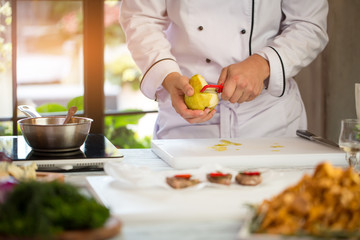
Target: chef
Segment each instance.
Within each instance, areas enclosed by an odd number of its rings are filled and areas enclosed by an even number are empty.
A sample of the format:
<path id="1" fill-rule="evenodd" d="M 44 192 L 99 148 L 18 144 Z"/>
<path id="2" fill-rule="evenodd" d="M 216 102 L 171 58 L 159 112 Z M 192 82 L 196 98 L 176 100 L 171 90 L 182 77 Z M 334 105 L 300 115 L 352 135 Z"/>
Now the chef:
<path id="1" fill-rule="evenodd" d="M 140 89 L 145 96 L 158 102 L 159 112 L 154 131 L 154 138 L 220 138 L 294 136 L 297 129 L 307 129 L 306 114 L 297 84 L 293 78 L 301 69 L 311 63 L 327 44 L 328 38 L 326 31 L 328 4 L 326 0 L 197 0 L 122 0 L 120 22 L 126 34 L 128 47 L 135 61 L 143 73 Z M 209 84 L 223 84 L 224 88 L 218 106 L 213 110 L 189 110 L 184 103 L 184 95 L 190 96 L 195 92 L 189 83 L 189 78 L 196 74 L 202 75 Z"/>

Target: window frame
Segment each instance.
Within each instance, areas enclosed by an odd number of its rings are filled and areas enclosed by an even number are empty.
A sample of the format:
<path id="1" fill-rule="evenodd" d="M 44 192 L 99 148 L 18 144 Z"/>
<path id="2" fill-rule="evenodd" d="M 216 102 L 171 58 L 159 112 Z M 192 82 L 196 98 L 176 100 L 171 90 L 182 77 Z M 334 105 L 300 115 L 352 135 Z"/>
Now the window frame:
<path id="1" fill-rule="evenodd" d="M 104 109 L 105 105 L 104 88 L 104 43 L 104 0 L 83 0 L 84 32 L 84 83 L 84 115 L 94 120 L 91 130 L 92 133 L 104 134 Z"/>

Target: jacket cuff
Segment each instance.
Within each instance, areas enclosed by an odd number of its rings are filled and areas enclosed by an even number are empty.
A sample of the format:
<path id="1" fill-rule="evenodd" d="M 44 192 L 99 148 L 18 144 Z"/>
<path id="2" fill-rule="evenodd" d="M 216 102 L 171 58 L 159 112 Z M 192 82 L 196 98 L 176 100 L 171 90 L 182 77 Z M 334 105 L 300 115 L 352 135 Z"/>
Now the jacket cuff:
<path id="1" fill-rule="evenodd" d="M 267 89 L 271 95 L 279 97 L 281 97 L 284 95 L 286 86 L 286 80 L 284 64 L 282 59 L 280 55 L 276 49 L 272 47 L 267 47 L 257 52 L 256 53 L 268 60 L 270 68 L 270 72 L 269 81 Z"/>
<path id="2" fill-rule="evenodd" d="M 170 58 L 165 58 L 167 59 L 163 59 L 159 60 L 152 65 L 145 73 L 141 81 L 140 85 L 140 89 L 143 94 L 147 97 L 153 100 L 156 100 L 156 92 L 162 89 L 162 83 L 164 79 L 165 79 L 167 75 L 173 72 L 177 72 L 181 74 L 180 68 L 179 67 L 175 60 Z"/>

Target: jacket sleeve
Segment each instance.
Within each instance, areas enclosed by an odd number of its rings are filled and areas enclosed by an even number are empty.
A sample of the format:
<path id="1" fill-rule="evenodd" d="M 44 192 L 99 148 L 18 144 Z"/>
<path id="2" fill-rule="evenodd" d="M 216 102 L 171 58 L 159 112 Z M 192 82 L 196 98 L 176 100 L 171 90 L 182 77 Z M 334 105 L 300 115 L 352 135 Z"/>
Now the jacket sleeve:
<path id="1" fill-rule="evenodd" d="M 169 42 L 166 38 L 165 32 L 170 23 L 167 14 L 165 0 L 158 0 L 154 1 L 144 0 L 123 0 L 121 5 L 120 22 L 125 33 L 128 47 L 134 60 L 143 73 L 143 77 L 140 86 L 142 93 L 147 97 L 151 99 L 156 99 L 156 93 L 162 86 L 162 82 L 167 75 L 172 72 L 181 72 L 175 58 L 171 53 L 171 46 Z"/>
<path id="2" fill-rule="evenodd" d="M 280 34 L 267 44 L 269 45 L 254 53 L 259 54 L 268 60 L 270 65 L 270 73 L 268 90 L 272 95 L 281 97 L 284 93 L 286 88 L 287 80 L 294 76 L 304 67 L 311 63 L 325 47 L 328 41 L 328 36 L 326 31 L 327 25 L 328 4 L 327 0 L 283 0 L 282 7 L 283 18 L 280 27 Z"/>

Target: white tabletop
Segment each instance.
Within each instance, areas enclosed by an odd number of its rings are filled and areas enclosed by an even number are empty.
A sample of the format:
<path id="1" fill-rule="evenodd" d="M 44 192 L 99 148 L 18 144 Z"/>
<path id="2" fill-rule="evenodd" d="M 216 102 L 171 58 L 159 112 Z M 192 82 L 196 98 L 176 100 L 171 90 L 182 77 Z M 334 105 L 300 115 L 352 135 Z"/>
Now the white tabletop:
<path id="1" fill-rule="evenodd" d="M 186 219 L 182 218 L 177 220 L 173 217 L 171 221 L 150 221 L 137 221 L 133 219 L 124 223 L 121 234 L 113 239 L 147 239 L 151 240 L 166 239 L 204 239 L 208 240 L 215 239 L 237 239 L 238 233 L 242 226 L 242 222 L 235 218 L 229 219 L 212 217 L 208 219 Z M 154 171 L 168 171 L 174 169 L 160 159 L 149 149 L 124 149 L 121 150 L 124 155 L 123 163 L 147 167 Z M 94 189 L 89 188 L 88 179 L 94 180 L 98 179 L 106 182 L 109 177 L 104 171 L 98 172 L 90 172 L 66 173 L 65 181 L 69 182 L 88 190 L 93 193 Z M 308 168 L 295 168 L 283 169 L 272 169 L 271 171 L 282 174 L 292 175 L 294 172 L 298 176 L 292 177 L 294 181 L 299 178 L 305 173 L 310 173 L 314 169 Z M 291 182 L 274 182 L 271 191 L 276 192 Z"/>

